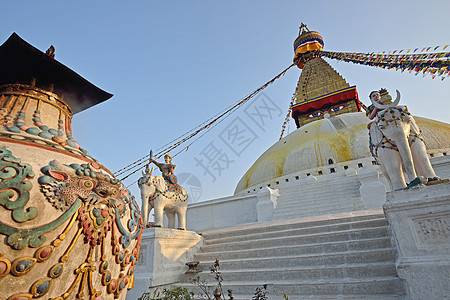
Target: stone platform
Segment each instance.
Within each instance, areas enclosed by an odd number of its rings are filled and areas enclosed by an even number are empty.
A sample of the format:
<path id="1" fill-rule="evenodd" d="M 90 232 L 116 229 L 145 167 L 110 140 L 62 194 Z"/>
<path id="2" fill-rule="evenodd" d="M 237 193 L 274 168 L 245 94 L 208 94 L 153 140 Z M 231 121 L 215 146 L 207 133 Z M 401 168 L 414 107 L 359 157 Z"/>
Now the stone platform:
<path id="1" fill-rule="evenodd" d="M 399 254 L 397 264 L 398 276 L 406 281 L 409 295 L 411 299 L 450 299 L 450 182 L 429 186 L 424 186 L 414 189 L 393 192 L 388 194 L 387 201 L 384 206 L 385 213 L 392 228 Z"/>
<path id="2" fill-rule="evenodd" d="M 153 287 L 162 286 L 180 281 L 186 269 L 185 263 L 193 260 L 193 254 L 198 252 L 203 243 L 202 237 L 195 232 L 164 228 L 146 228 L 143 233 L 141 249 L 135 270 L 135 287 L 128 292 L 127 299 L 137 299 L 152 286 Z"/>

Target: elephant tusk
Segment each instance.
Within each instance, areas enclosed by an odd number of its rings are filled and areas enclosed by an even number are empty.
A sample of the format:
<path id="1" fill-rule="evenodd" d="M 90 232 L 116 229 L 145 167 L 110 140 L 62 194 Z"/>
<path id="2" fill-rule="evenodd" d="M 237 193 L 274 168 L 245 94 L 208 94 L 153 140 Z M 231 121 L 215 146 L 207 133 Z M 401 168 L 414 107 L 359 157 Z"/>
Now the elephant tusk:
<path id="1" fill-rule="evenodd" d="M 399 91 L 397 89 L 396 92 L 396 97 L 395 101 L 389 104 L 385 105 L 377 103 L 371 100 L 373 105 L 379 110 L 382 110 L 397 106 L 400 100 L 401 96 Z"/>
<path id="2" fill-rule="evenodd" d="M 396 98 L 394 102 L 393 101 L 393 106 L 398 106 L 398 105 L 400 101 L 401 96 L 399 90 L 396 89 Z"/>
<path id="3" fill-rule="evenodd" d="M 149 177 L 151 177 L 154 170 L 154 167 L 151 168 L 153 169 L 151 169 Z"/>

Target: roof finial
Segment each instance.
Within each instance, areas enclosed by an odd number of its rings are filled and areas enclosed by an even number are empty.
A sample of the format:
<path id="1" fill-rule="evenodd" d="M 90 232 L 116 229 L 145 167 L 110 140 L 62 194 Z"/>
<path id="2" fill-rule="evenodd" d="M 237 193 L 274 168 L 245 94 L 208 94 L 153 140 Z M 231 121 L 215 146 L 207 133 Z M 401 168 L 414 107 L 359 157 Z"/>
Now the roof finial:
<path id="1" fill-rule="evenodd" d="M 308 32 L 310 31 L 307 27 L 307 25 L 302 22 L 300 27 L 299 28 L 299 35 L 300 35 L 306 31 Z"/>
<path id="2" fill-rule="evenodd" d="M 52 58 L 56 57 L 55 56 L 55 49 L 53 45 L 52 44 L 46 52 L 46 56 L 47 55 Z"/>

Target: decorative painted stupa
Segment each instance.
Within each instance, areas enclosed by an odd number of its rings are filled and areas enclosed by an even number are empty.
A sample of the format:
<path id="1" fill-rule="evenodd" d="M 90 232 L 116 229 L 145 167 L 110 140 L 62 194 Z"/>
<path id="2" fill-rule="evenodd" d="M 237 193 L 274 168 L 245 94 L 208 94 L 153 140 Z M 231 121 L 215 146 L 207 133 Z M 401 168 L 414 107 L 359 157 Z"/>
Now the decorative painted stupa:
<path id="1" fill-rule="evenodd" d="M 295 121 L 298 129 L 276 143 L 263 153 L 242 177 L 235 189 L 235 194 L 242 194 L 255 193 L 265 186 L 277 187 L 277 182 L 286 184 L 288 175 L 295 174 L 295 178 L 300 179 L 310 176 L 324 175 L 366 166 L 376 168 L 376 164 L 369 150 L 369 140 L 367 126 L 369 120 L 361 109 L 361 103 L 355 86 L 350 86 L 344 78 L 316 53 L 324 47 L 323 37 L 317 31 L 311 31 L 302 23 L 299 34 L 294 43 L 294 62 L 302 71 L 295 92 L 295 102 L 292 106 L 292 117 Z M 422 130 L 428 152 L 432 155 L 446 152 L 450 147 L 450 125 L 445 123 L 419 117 L 415 117 L 417 123 Z"/>
<path id="2" fill-rule="evenodd" d="M 142 221 L 137 204 L 124 186 L 111 173 L 76 142 L 72 135 L 71 122 L 73 114 L 106 100 L 112 95 L 98 88 L 56 60 L 53 46 L 44 53 L 30 45 L 14 33 L 0 48 L 0 234 L 3 238 L 0 244 L 0 299 L 20 300 L 44 297 L 48 299 L 125 299 L 127 289 L 133 287 L 135 265 L 139 252 L 142 229 Z"/>

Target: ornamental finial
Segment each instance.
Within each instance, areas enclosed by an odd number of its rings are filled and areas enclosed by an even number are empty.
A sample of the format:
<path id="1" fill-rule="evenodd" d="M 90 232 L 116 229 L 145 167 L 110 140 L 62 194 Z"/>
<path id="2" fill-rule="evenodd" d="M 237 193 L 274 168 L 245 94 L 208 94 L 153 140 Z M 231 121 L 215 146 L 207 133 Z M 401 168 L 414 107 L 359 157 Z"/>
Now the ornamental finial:
<path id="1" fill-rule="evenodd" d="M 307 25 L 302 22 L 301 23 L 301 24 L 299 28 L 299 36 L 303 34 L 303 33 L 307 31 L 307 32 L 311 31 L 307 28 Z"/>
<path id="2" fill-rule="evenodd" d="M 51 45 L 48 50 L 47 50 L 45 54 L 52 58 L 55 58 L 55 47 L 52 45 Z"/>

